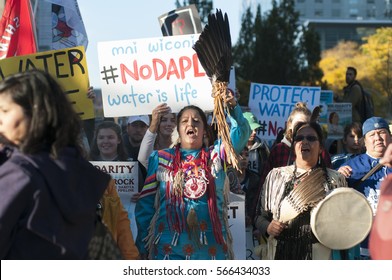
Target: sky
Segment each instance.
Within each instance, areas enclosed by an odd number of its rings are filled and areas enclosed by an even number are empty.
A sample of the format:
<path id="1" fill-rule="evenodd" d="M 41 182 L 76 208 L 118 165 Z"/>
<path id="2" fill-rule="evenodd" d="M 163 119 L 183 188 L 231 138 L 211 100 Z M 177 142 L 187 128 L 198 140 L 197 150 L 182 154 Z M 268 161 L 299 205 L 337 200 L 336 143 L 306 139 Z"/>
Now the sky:
<path id="1" fill-rule="evenodd" d="M 108 1 L 98 0 L 78 0 L 79 7 L 88 37 L 89 43 L 86 52 L 90 83 L 95 88 L 100 88 L 99 71 L 97 47 L 98 42 L 160 37 L 162 36 L 158 21 L 158 17 L 170 11 L 175 9 L 175 0 L 112 0 Z M 241 22 L 241 16 L 243 12 L 249 4 L 254 5 L 260 3 L 263 11 L 268 10 L 271 6 L 271 0 L 213 0 L 214 8 L 218 8 L 228 15 L 233 45 L 238 38 Z"/>

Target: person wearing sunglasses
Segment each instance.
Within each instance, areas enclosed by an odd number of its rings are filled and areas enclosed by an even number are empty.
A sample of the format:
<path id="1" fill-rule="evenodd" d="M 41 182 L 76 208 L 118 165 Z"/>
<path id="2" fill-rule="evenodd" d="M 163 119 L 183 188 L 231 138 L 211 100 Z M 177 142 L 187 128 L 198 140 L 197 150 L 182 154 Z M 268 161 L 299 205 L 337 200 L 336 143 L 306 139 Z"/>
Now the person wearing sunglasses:
<path id="1" fill-rule="evenodd" d="M 315 122 L 298 122 L 294 128 L 291 145 L 295 158 L 294 164 L 289 165 L 272 169 L 268 174 L 263 186 L 260 199 L 259 215 L 256 219 L 256 226 L 262 235 L 268 238 L 268 246 L 267 259 L 331 259 L 331 250 L 321 245 L 312 233 L 310 226 L 310 217 L 311 205 L 305 210 L 299 211 L 298 215 L 287 222 L 283 222 L 281 218 L 284 212 L 281 208 L 282 202 L 287 196 L 290 196 L 294 189 L 302 184 L 307 184 L 308 188 L 308 193 L 315 191 L 327 192 L 335 188 L 348 186 L 343 175 L 327 167 L 321 155 L 323 148 L 323 135 L 322 130 L 319 124 Z M 315 174 L 321 174 L 315 178 Z M 306 196 L 300 193 L 301 196 Z"/>

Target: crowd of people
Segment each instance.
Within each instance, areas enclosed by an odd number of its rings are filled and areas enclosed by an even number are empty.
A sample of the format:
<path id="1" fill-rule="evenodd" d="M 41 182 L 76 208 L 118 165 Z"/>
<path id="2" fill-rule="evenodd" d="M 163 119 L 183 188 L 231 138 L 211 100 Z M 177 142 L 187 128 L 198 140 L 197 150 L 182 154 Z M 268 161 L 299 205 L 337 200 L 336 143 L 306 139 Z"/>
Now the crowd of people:
<path id="1" fill-rule="evenodd" d="M 87 259 L 90 241 L 93 237 L 97 208 L 101 211 L 103 221 L 119 248 L 124 259 L 166 260 L 235 259 L 236 253 L 233 247 L 236 237 L 231 234 L 228 213 L 231 192 L 243 196 L 245 203 L 244 223 L 252 232 L 256 240 L 265 240 L 265 245 L 257 257 L 265 259 L 370 259 L 378 254 L 370 243 L 368 232 L 349 246 L 328 246 L 313 227 L 316 213 L 321 202 L 340 189 L 353 189 L 364 197 L 372 216 L 376 216 L 379 206 L 381 184 L 389 184 L 392 162 L 391 134 L 388 122 L 379 116 L 363 120 L 353 100 L 353 122 L 338 132 L 343 136 L 336 143 L 338 149 L 332 154 L 325 145 L 326 135 L 305 102 L 298 102 L 287 119 L 286 126 L 271 148 L 257 134 L 260 124 L 253 113 L 238 105 L 239 92 L 230 90 L 220 93 L 228 110 L 227 120 L 230 124 L 230 139 L 233 149 L 240 157 L 238 170 L 228 163 L 222 141 L 214 132 L 214 124 L 209 122 L 206 112 L 191 104 L 174 114 L 166 103 L 158 104 L 149 115 L 128 116 L 122 124 L 115 120 L 105 120 L 96 125 L 94 132 L 83 145 L 82 137 L 83 125 L 57 82 L 46 72 L 35 70 L 6 77 L 0 84 L 0 198 L 0 259 Z M 132 232 L 130 216 L 122 203 L 113 178 L 108 174 L 94 167 L 90 161 L 115 162 L 137 162 L 137 191 L 130 200 L 137 205 L 132 214 L 136 217 L 137 232 Z M 346 101 L 355 94 L 355 103 L 359 100 L 355 68 L 349 67 L 347 73 Z M 337 127 L 339 117 L 335 114 L 330 114 L 331 127 Z M 337 218 L 350 219 L 349 213 Z"/>

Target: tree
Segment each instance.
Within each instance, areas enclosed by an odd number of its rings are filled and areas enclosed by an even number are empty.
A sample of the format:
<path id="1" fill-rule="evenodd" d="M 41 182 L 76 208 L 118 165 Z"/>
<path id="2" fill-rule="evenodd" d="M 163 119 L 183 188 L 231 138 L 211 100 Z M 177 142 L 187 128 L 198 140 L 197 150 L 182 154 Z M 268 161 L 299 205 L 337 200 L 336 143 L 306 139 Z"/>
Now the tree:
<path id="1" fill-rule="evenodd" d="M 241 29 L 236 46 L 233 49 L 233 56 L 237 74 L 238 73 L 247 73 L 247 69 L 252 63 L 254 51 L 254 46 L 255 38 L 254 40 L 253 22 L 252 20 L 253 16 L 250 8 L 248 7 L 244 14 L 242 16 Z M 244 74 L 240 76 L 245 76 Z"/>
<path id="2" fill-rule="evenodd" d="M 189 1 L 184 0 L 182 4 L 181 5 L 179 0 L 176 0 L 176 4 L 175 2 L 177 8 L 190 5 L 193 4 L 195 4 L 200 16 L 201 22 L 205 24 L 208 22 L 208 16 L 211 12 L 213 8 L 213 1 L 211 0 L 187 0 Z"/>
<path id="3" fill-rule="evenodd" d="M 376 106 L 385 108 L 385 116 L 391 117 L 392 107 L 392 28 L 378 28 L 375 34 L 364 38 L 366 43 L 362 45 L 361 52 L 367 59 L 366 68 L 369 81 L 369 88 L 371 88 L 376 101 Z M 388 102 L 382 102 L 386 99 Z M 387 103 L 389 106 L 384 106 Z"/>
<path id="4" fill-rule="evenodd" d="M 364 38 L 365 43 L 361 46 L 354 42 L 339 42 L 337 46 L 329 50 L 323 52 L 320 66 L 324 73 L 324 82 L 328 84 L 328 88 L 333 91 L 338 100 L 343 94 L 342 90 L 345 85 L 345 74 L 347 66 L 352 66 L 358 69 L 358 74 L 357 78 L 366 89 L 372 93 L 375 105 L 377 115 L 390 118 L 392 110 L 392 28 L 381 28 L 376 30 L 376 33 Z"/>
<path id="5" fill-rule="evenodd" d="M 320 86 L 323 88 L 327 87 L 326 83 L 322 83 L 323 73 L 319 65 L 321 58 L 320 39 L 318 33 L 312 28 L 308 28 L 302 27 L 303 31 L 303 34 L 300 40 L 300 52 L 301 56 L 300 63 L 300 67 L 303 85 L 312 86 Z"/>
<path id="6" fill-rule="evenodd" d="M 253 67 L 253 63 L 252 63 L 254 56 L 255 35 L 253 23 L 253 15 L 250 7 L 248 7 L 245 12 L 242 16 L 241 25 L 241 31 L 239 35 L 237 43 L 233 48 L 233 59 L 235 68 L 236 76 L 236 85 L 239 90 L 241 94 L 240 104 L 247 106 L 250 82 L 250 77 L 248 77 L 248 73 L 250 73 L 254 70 L 249 71 L 249 67 Z"/>
<path id="7" fill-rule="evenodd" d="M 362 59 L 358 43 L 348 41 L 348 42 L 341 41 L 333 49 L 325 50 L 322 54 L 322 58 L 320 62 L 320 66 L 323 71 L 324 75 L 324 81 L 328 86 L 328 88 L 332 90 L 337 98 L 338 99 L 342 98 L 343 93 L 342 88 L 346 85 L 345 80 L 345 75 L 347 66 L 353 66 L 359 69 L 358 67 Z M 360 79 L 363 73 L 359 70 L 358 77 Z"/>
<path id="8" fill-rule="evenodd" d="M 268 64 L 263 63 L 261 82 L 266 82 L 276 84 L 284 84 L 293 85 L 300 84 L 300 69 L 298 60 L 300 52 L 298 44 L 299 34 L 299 14 L 294 10 L 295 5 L 293 0 L 282 0 L 278 6 L 275 0 L 273 2 L 273 7 L 264 24 L 264 36 L 260 37 L 263 40 L 264 52 L 260 54 Z"/>
<path id="9" fill-rule="evenodd" d="M 277 0 L 272 0 L 272 9 L 264 15 L 262 15 L 260 5 L 257 6 L 257 12 L 253 19 L 250 7 L 242 18 L 242 24 L 239 39 L 233 49 L 234 59 L 236 67 L 236 75 L 240 81 L 263 83 L 287 85 L 321 85 L 322 72 L 318 64 L 321 58 L 320 53 L 320 45 L 317 35 L 314 30 L 299 25 L 299 14 L 295 11 L 294 0 L 281 0 L 278 5 Z M 249 92 L 249 89 L 239 89 L 243 92 Z"/>

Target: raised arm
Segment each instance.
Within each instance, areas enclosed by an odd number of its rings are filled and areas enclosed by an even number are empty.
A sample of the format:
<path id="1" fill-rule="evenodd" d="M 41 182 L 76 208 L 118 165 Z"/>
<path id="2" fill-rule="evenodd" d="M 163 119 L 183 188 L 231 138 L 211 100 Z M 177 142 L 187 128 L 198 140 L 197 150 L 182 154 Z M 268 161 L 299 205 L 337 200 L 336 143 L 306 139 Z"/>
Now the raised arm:
<path id="1" fill-rule="evenodd" d="M 166 103 L 162 103 L 157 106 L 152 112 L 151 122 L 149 127 L 142 141 L 139 152 L 138 156 L 138 160 L 147 170 L 148 166 L 148 159 L 152 152 L 153 152 L 158 130 L 159 130 L 160 117 L 171 112 L 170 108 Z"/>

